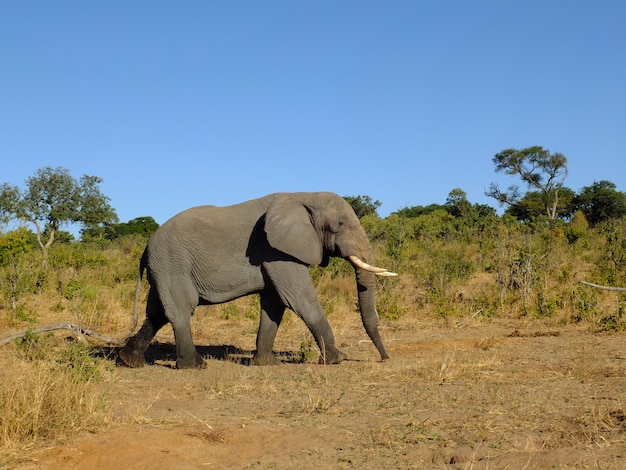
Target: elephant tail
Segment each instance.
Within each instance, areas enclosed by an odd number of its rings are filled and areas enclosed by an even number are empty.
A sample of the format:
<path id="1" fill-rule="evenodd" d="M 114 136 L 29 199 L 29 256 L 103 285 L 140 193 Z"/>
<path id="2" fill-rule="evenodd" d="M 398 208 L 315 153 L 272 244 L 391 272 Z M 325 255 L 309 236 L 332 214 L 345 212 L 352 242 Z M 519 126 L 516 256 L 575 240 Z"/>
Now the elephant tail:
<path id="1" fill-rule="evenodd" d="M 140 261 L 139 269 L 137 279 L 133 311 L 132 326 L 128 334 L 124 337 L 122 341 L 126 340 L 132 336 L 137 326 L 138 322 L 138 308 L 141 286 L 143 277 L 143 273 L 146 267 L 147 261 L 147 255 L 145 250 Z"/>

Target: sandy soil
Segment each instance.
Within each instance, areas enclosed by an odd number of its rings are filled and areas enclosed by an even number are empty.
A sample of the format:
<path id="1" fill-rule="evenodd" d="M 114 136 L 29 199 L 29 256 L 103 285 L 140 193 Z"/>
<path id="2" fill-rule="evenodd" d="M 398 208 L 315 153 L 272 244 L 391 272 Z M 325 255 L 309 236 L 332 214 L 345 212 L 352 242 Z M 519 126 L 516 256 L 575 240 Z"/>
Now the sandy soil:
<path id="1" fill-rule="evenodd" d="M 430 469 L 626 468 L 626 339 L 624 335 L 598 335 L 581 328 L 518 320 L 489 322 L 474 320 L 461 325 L 388 322 L 381 328 L 392 359 L 382 363 L 356 320 L 334 331 L 349 359 L 337 367 L 295 362 L 309 337 L 295 319 L 280 331 L 277 346 L 285 363 L 272 367 L 247 366 L 256 328 L 251 319 L 195 327 L 200 352 L 208 357 L 206 370 L 173 370 L 174 348 L 166 331 L 150 349 L 150 365 L 138 370 L 117 366 L 103 384 L 112 408 L 110 428 L 93 433 L 78 435 L 63 443 L 45 443 L 14 461 L 15 469 L 191 469 L 208 468 L 231 469 Z"/>

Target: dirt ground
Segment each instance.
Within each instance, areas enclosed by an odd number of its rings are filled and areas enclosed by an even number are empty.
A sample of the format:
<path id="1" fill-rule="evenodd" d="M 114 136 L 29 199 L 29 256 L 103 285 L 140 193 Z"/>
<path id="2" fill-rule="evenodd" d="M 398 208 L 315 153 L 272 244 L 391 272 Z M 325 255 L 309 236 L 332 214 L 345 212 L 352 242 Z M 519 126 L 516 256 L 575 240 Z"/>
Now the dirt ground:
<path id="1" fill-rule="evenodd" d="M 578 468 L 611 469 L 626 468 L 626 338 L 623 334 L 599 335 L 577 326 L 558 326 L 536 320 L 472 320 L 465 322 L 383 322 L 382 331 L 391 359 L 382 364 L 357 319 L 334 329 L 337 339 L 350 359 L 337 366 L 318 365 L 310 355 L 308 334 L 297 319 L 291 319 L 280 332 L 276 347 L 284 364 L 267 368 L 247 365 L 254 344 L 256 325 L 252 320 L 221 321 L 200 320 L 194 323 L 196 344 L 208 361 L 205 370 L 175 370 L 171 333 L 164 331 L 149 351 L 150 364 L 140 370 L 116 366 L 103 384 L 112 411 L 109 429 L 75 436 L 62 443 L 45 443 L 15 461 L 15 469 L 218 469 L 515 469 Z M 115 362 L 115 351 L 110 351 L 109 360 Z M 297 363 L 304 356 L 309 362 Z"/>

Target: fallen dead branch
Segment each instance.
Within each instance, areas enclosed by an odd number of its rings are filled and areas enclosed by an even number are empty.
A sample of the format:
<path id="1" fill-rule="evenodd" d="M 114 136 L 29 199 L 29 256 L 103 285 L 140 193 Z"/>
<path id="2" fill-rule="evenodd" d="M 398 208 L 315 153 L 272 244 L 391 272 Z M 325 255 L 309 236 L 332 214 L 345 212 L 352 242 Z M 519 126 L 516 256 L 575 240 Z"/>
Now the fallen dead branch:
<path id="1" fill-rule="evenodd" d="M 579 281 L 583 284 L 588 286 L 605 290 L 621 292 L 626 292 L 626 288 L 614 287 L 604 286 L 584 281 Z"/>
<path id="2" fill-rule="evenodd" d="M 111 338 L 97 333 L 92 330 L 70 323 L 57 323 L 59 324 L 48 325 L 37 328 L 21 331 L 0 339 L 0 347 L 16 339 L 22 338 L 28 334 L 37 334 L 57 330 L 70 330 L 79 336 L 83 335 L 88 336 L 112 346 L 120 346 L 124 345 L 130 334 L 120 339 Z"/>
<path id="3" fill-rule="evenodd" d="M 139 294 L 141 283 L 141 276 L 139 276 L 135 295 L 135 301 L 132 320 L 132 326 L 128 334 L 120 339 L 113 338 L 98 334 L 94 331 L 72 323 L 59 323 L 40 327 L 32 330 L 30 329 L 21 331 L 0 339 L 0 347 L 16 339 L 22 338 L 28 334 L 38 334 L 51 331 L 60 330 L 69 330 L 73 332 L 78 336 L 88 336 L 100 341 L 108 345 L 115 346 L 123 346 L 132 335 L 137 326 L 138 320 L 138 310 Z"/>

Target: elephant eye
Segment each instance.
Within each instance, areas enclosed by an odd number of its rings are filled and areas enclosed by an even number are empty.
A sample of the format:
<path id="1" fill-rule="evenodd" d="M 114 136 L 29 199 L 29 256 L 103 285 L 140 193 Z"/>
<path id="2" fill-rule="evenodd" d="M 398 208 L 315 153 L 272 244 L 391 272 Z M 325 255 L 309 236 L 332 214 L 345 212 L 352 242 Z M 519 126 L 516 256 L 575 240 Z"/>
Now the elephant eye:
<path id="1" fill-rule="evenodd" d="M 342 220 L 338 220 L 334 226 L 332 226 L 332 232 L 337 233 L 341 232 L 344 228 L 344 221 Z"/>
<path id="2" fill-rule="evenodd" d="M 334 220 L 329 218 L 325 220 L 324 225 L 324 230 L 328 231 L 330 233 L 336 233 L 343 229 L 344 221 L 342 220 Z"/>

